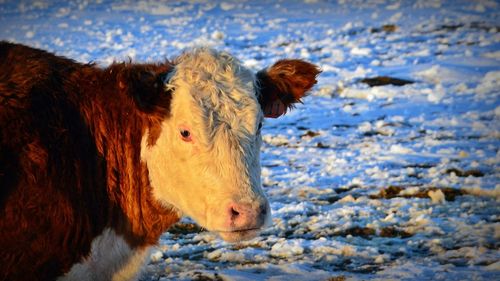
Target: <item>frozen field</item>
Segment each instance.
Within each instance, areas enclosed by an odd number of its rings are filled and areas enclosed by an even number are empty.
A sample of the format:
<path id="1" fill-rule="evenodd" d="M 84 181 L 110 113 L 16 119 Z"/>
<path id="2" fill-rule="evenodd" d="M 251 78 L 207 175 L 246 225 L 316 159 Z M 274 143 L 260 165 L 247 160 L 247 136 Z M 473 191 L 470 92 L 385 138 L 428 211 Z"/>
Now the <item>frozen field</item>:
<path id="1" fill-rule="evenodd" d="M 271 201 L 274 224 L 257 239 L 239 244 L 227 244 L 186 219 L 163 235 L 141 280 L 440 280 L 500 280 L 500 1 L 448 1 L 430 0 L 414 1 L 362 0 L 248 1 L 229 2 L 209 1 L 38 1 L 0 0 L 0 40 L 9 40 L 47 49 L 83 62 L 95 61 L 104 66 L 116 60 L 150 61 L 173 57 L 185 48 L 202 44 L 229 51 L 251 68 L 258 70 L 283 57 L 303 58 L 320 65 L 323 70 L 318 83 L 303 105 L 279 120 L 268 120 L 263 129 L 262 172 L 264 188 Z"/>

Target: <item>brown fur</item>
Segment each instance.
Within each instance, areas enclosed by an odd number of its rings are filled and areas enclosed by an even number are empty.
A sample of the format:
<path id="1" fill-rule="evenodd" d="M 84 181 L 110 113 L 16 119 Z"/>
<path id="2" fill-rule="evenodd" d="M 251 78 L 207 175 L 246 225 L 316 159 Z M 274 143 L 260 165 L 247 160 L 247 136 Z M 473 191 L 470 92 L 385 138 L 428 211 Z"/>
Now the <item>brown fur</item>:
<path id="1" fill-rule="evenodd" d="M 257 73 L 257 77 L 260 87 L 260 92 L 259 101 L 264 111 L 266 117 L 278 117 L 286 113 L 287 109 L 291 109 L 295 103 L 301 102 L 301 100 L 316 83 L 316 78 L 321 72 L 318 67 L 310 63 L 296 59 L 285 59 L 277 62 L 269 68 L 261 70 Z M 279 103 L 281 109 L 273 114 L 266 109 L 275 103 Z"/>
<path id="2" fill-rule="evenodd" d="M 90 64 L 86 65 L 21 45 L 0 42 L 0 280 L 51 280 L 69 270 L 71 266 L 89 254 L 91 241 L 108 226 L 123 236 L 132 247 L 140 247 L 156 243 L 160 234 L 178 219 L 177 215 L 155 202 L 152 197 L 147 168 L 140 160 L 141 139 L 147 129 L 155 133 L 147 142 L 154 143 L 160 129 L 160 123 L 169 113 L 170 94 L 164 91 L 161 77 L 173 67 L 167 62 L 160 64 L 114 64 L 103 70 Z"/>

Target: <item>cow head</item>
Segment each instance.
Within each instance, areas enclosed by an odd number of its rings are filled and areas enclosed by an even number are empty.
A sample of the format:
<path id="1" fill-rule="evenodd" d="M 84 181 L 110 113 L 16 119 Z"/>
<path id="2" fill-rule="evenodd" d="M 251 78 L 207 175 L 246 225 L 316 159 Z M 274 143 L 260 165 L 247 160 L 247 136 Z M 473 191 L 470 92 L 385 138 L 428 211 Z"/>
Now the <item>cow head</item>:
<path id="1" fill-rule="evenodd" d="M 225 241 L 237 241 L 252 238 L 265 226 L 270 222 L 270 208 L 261 186 L 260 148 L 261 144 L 261 128 L 264 117 L 277 117 L 282 115 L 314 85 L 319 71 L 316 66 L 299 60 L 283 60 L 266 69 L 254 74 L 229 54 L 205 48 L 198 48 L 185 53 L 174 61 L 174 69 L 167 75 L 166 87 L 171 96 L 169 116 L 163 121 L 160 134 L 153 143 L 146 133 L 142 140 L 141 158 L 147 164 L 154 197 L 167 206 L 172 206 L 181 213 L 189 216 L 206 229 L 217 232 Z"/>

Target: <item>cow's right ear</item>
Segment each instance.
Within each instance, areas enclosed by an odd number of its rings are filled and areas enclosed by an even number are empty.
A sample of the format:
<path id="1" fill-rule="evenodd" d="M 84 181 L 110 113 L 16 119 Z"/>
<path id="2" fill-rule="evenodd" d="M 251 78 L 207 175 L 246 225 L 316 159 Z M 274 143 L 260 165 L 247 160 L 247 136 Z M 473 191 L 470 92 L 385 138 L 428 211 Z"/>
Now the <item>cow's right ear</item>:
<path id="1" fill-rule="evenodd" d="M 295 59 L 285 59 L 277 62 L 273 65 L 258 72 L 256 76 L 260 92 L 258 98 L 265 117 L 276 118 L 285 114 L 287 110 L 293 108 L 295 103 L 301 102 L 301 98 L 307 95 L 307 93 L 317 82 L 316 77 L 321 71 L 317 66 L 306 61 Z"/>
<path id="2" fill-rule="evenodd" d="M 168 110 L 170 106 L 171 93 L 165 86 L 168 82 L 169 75 L 173 68 L 169 66 L 161 67 L 154 67 L 139 65 L 128 65 L 119 70 L 117 76 L 118 88 L 123 92 L 132 97 L 139 110 L 149 113 L 160 110 Z"/>

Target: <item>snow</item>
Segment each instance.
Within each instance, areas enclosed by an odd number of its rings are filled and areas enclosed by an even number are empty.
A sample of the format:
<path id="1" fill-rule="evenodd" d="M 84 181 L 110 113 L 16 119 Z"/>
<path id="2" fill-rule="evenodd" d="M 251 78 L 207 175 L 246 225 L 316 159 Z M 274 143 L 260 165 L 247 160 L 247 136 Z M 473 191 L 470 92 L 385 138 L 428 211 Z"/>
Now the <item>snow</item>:
<path id="1" fill-rule="evenodd" d="M 445 197 L 444 193 L 440 190 L 436 190 L 434 191 L 432 190 L 428 192 L 428 196 L 431 198 L 431 202 L 436 204 L 441 203 L 445 203 L 446 200 Z"/>
<path id="2" fill-rule="evenodd" d="M 274 224 L 254 240 L 228 245 L 209 232 L 164 233 L 141 280 L 327 280 L 338 277 L 353 280 L 494 280 L 500 275 L 500 59 L 499 1 L 432 0 L 402 1 L 379 0 L 299 1 L 149 1 L 0 1 L 0 39 L 32 45 L 84 62 L 94 61 L 103 66 L 118 60 L 154 61 L 175 57 L 185 48 L 202 44 L 231 52 L 253 70 L 260 70 L 281 57 L 302 58 L 318 64 L 323 70 L 317 85 L 302 104 L 282 118 L 267 120 L 263 129 L 262 174 L 264 188 L 270 199 Z M 369 87 L 361 79 L 385 76 L 413 81 L 403 86 L 388 85 Z M 402 190 L 394 196 L 378 196 L 389 187 L 398 187 Z M 446 188 L 463 192 L 452 199 Z M 192 223 L 191 219 L 183 219 L 182 224 Z"/>

